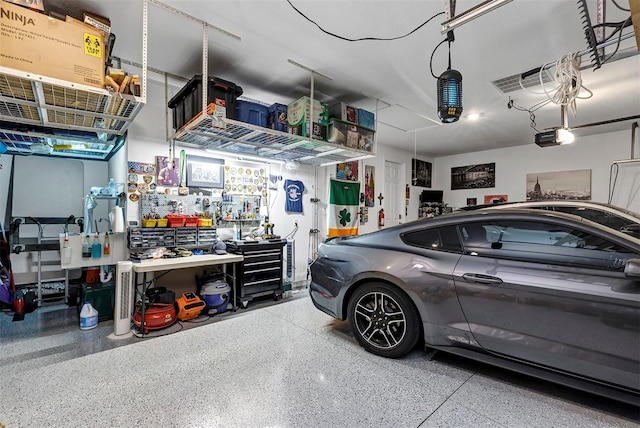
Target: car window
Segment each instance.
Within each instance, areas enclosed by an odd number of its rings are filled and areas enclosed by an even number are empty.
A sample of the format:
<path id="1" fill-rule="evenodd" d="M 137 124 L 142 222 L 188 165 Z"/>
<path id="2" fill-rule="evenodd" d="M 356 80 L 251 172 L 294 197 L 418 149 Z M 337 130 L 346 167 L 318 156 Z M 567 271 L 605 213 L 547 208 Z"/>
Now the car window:
<path id="1" fill-rule="evenodd" d="M 582 207 L 571 207 L 559 206 L 557 207 L 553 207 L 553 210 L 566 213 L 573 214 L 617 230 L 621 230 L 632 222 L 611 212 Z"/>
<path id="2" fill-rule="evenodd" d="M 461 225 L 460 230 L 466 253 L 484 257 L 504 258 L 541 263 L 548 263 L 616 270 L 621 270 L 628 259 L 640 256 L 629 249 L 586 231 L 546 222 L 518 221 L 493 221 L 491 222 L 477 222 Z"/>
<path id="3" fill-rule="evenodd" d="M 438 250 L 458 252 L 462 251 L 458 236 L 456 226 L 445 226 L 447 227 L 423 229 L 403 234 L 402 239 L 406 244 L 417 247 Z"/>

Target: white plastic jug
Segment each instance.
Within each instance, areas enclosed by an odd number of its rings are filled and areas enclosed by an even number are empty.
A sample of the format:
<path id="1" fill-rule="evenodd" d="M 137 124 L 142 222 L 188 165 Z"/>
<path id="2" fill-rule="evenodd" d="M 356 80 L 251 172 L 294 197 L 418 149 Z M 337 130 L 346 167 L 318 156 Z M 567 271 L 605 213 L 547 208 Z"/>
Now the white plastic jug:
<path id="1" fill-rule="evenodd" d="M 89 301 L 86 301 L 83 306 L 80 313 L 80 330 L 86 330 L 91 329 L 97 327 L 98 323 L 98 311 L 93 307 Z"/>

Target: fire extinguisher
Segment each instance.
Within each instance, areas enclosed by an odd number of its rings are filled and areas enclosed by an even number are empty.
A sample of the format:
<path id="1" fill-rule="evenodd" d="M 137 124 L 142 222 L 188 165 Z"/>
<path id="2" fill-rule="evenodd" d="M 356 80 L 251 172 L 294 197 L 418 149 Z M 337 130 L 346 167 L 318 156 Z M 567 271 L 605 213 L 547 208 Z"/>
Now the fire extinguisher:
<path id="1" fill-rule="evenodd" d="M 383 227 L 384 225 L 385 214 L 383 209 L 380 209 L 378 213 L 378 225 L 379 227 Z"/>

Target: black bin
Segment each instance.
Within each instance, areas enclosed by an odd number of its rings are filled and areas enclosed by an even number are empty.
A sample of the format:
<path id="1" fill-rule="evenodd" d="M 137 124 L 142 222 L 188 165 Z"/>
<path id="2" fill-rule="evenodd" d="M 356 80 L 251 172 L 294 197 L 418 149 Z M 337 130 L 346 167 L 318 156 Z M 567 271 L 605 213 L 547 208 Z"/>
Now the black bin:
<path id="1" fill-rule="evenodd" d="M 167 106 L 173 110 L 173 128 L 177 130 L 196 116 L 202 111 L 202 75 L 195 75 L 169 102 Z M 224 100 L 226 108 L 226 117 L 230 119 L 235 119 L 236 99 L 243 94 L 242 88 L 234 83 L 226 80 L 215 77 L 209 77 L 207 91 L 207 105 L 216 102 L 216 100 Z"/>

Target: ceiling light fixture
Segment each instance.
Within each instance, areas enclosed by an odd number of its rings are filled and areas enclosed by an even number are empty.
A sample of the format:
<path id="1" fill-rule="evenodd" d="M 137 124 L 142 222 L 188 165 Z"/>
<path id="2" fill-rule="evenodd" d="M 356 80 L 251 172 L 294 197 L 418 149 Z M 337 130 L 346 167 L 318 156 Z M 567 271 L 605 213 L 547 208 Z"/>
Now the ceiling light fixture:
<path id="1" fill-rule="evenodd" d="M 546 131 L 535 134 L 534 143 L 541 147 L 545 147 L 569 144 L 573 142 L 575 138 L 568 125 L 568 120 L 566 108 L 566 105 L 561 105 L 561 126 L 553 128 L 548 131 Z"/>
<path id="2" fill-rule="evenodd" d="M 451 43 L 455 39 L 451 30 L 447 35 L 447 39 L 449 47 L 448 67 L 446 71 L 441 74 L 437 79 L 438 115 L 443 123 L 452 123 L 458 121 L 463 111 L 462 98 L 462 76 L 460 72 L 451 69 Z"/>
<path id="3" fill-rule="evenodd" d="M 456 16 L 451 16 L 456 12 L 452 11 L 455 9 L 455 0 L 449 0 L 450 9 L 447 14 L 449 18 L 440 25 L 442 25 L 441 34 L 444 34 L 457 28 L 464 24 L 497 8 L 513 0 L 487 0 L 463 12 Z"/>
<path id="4" fill-rule="evenodd" d="M 560 145 L 569 144 L 573 142 L 575 138 L 573 134 L 570 129 L 566 128 L 557 128 L 556 131 L 556 140 Z"/>
<path id="5" fill-rule="evenodd" d="M 288 170 L 297 170 L 300 166 L 300 164 L 294 160 L 286 160 L 285 163 L 285 168 Z"/>
<path id="6" fill-rule="evenodd" d="M 476 113 L 472 113 L 468 115 L 467 114 L 467 119 L 473 121 L 478 120 L 480 118 L 480 114 Z"/>

